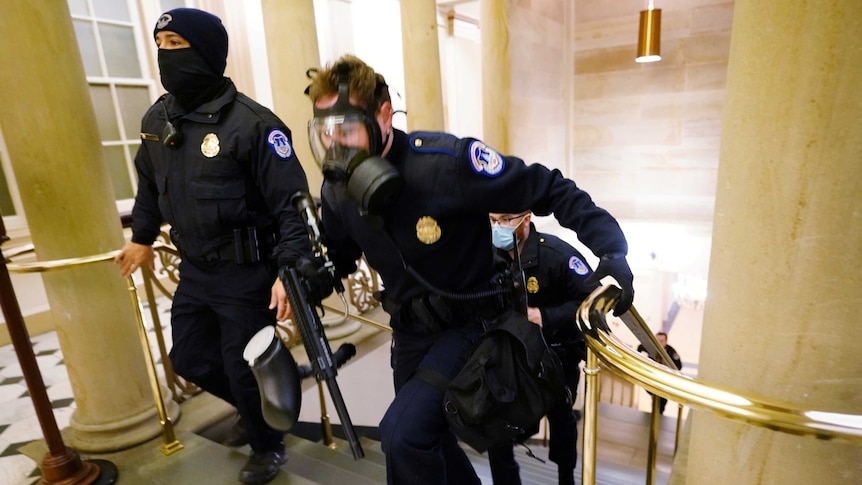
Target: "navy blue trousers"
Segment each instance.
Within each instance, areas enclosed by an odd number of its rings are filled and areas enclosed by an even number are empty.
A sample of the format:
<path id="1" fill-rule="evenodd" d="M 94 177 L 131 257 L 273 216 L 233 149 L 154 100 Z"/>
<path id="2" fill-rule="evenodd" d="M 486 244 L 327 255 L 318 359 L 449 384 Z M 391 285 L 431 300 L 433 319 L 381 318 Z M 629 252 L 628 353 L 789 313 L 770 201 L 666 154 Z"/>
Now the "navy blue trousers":
<path id="1" fill-rule="evenodd" d="M 277 275 L 271 264 L 261 263 L 242 265 L 227 263 L 212 269 L 201 269 L 184 260 L 180 265 L 180 281 L 174 296 L 171 319 L 173 342 L 170 354 L 170 359 L 176 373 L 206 391 L 235 406 L 243 421 L 253 451 L 263 452 L 283 448 L 283 434 L 267 425 L 262 416 L 260 395 L 256 381 L 247 362 L 241 356 L 247 343 L 257 331 L 276 322 L 274 311 L 268 309 L 271 287 Z"/>
<path id="2" fill-rule="evenodd" d="M 461 328 L 446 330 L 433 335 L 398 331 L 399 324 L 393 321 L 394 334 L 393 339 L 392 360 L 396 395 L 380 423 L 382 449 L 386 455 L 387 483 L 391 485 L 477 485 L 481 483 L 469 460 L 449 428 L 443 412 L 443 390 L 420 379 L 411 378 L 418 368 L 436 372 L 449 379 L 456 375 L 472 352 L 482 332 L 482 324 L 471 324 Z"/>

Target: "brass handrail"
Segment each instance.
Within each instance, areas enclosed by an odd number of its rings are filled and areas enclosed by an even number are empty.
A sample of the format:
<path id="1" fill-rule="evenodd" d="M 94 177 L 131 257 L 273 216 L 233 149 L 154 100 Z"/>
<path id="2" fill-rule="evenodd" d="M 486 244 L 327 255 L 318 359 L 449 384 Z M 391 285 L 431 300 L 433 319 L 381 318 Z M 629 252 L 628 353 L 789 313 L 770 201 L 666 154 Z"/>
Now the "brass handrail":
<path id="1" fill-rule="evenodd" d="M 759 396 L 727 389 L 723 386 L 702 382 L 648 359 L 631 349 L 611 332 L 606 321 L 606 316 L 613 308 L 619 298 L 620 290 L 616 286 L 606 285 L 595 290 L 578 309 L 577 322 L 585 336 L 588 352 L 585 373 L 587 377 L 586 414 L 597 411 L 598 394 L 596 390 L 599 359 L 628 380 L 642 386 L 653 393 L 698 409 L 713 412 L 719 416 L 786 433 L 813 436 L 820 439 L 862 443 L 862 415 L 839 413 L 819 410 L 799 409 L 796 405 L 776 401 Z M 582 484 L 595 484 L 596 415 L 585 416 L 584 457 Z M 637 315 L 638 324 L 647 329 L 646 323 Z"/>
<path id="2" fill-rule="evenodd" d="M 343 310 L 325 304 L 321 306 L 326 310 L 331 311 L 343 316 L 357 321 L 363 324 L 376 328 L 376 329 L 392 333 L 392 328 L 388 325 L 379 323 L 363 316 L 359 314 L 347 312 Z"/>
<path id="3" fill-rule="evenodd" d="M 135 312 L 139 335 L 143 349 L 154 398 L 162 429 L 163 441 L 161 448 L 162 454 L 169 455 L 182 449 L 183 445 L 176 439 L 171 419 L 168 414 L 159 382 L 143 316 L 142 310 L 135 283 L 131 274 L 127 279 L 129 292 Z M 25 263 L 10 263 L 6 265 L 10 272 L 27 273 L 41 272 L 76 267 L 99 262 L 112 261 L 121 250 L 115 250 L 95 255 L 46 261 Z M 167 246 L 157 241 L 153 245 L 153 249 L 161 249 Z M 28 246 L 25 251 L 14 253 L 18 255 L 31 250 Z"/>
<path id="4" fill-rule="evenodd" d="M 10 272 L 19 273 L 28 273 L 43 272 L 58 269 L 62 269 L 85 265 L 100 262 L 112 260 L 119 254 L 121 250 L 115 250 L 104 253 L 81 257 L 69 258 L 47 261 L 23 263 L 8 263 L 7 266 Z M 12 255 L 10 258 L 24 253 L 33 251 L 32 245 L 23 245 L 20 251 L 16 252 L 16 248 L 11 249 Z M 156 241 L 152 246 L 154 250 L 162 249 L 168 247 L 164 244 Z"/>

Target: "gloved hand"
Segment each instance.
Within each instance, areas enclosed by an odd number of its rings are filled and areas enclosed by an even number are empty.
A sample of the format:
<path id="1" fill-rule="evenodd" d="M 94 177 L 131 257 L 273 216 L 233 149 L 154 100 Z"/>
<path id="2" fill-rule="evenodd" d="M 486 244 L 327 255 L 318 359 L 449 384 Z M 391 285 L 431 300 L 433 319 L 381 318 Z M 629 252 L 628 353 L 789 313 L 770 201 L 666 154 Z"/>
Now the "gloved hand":
<path id="1" fill-rule="evenodd" d="M 334 284 L 333 277 L 320 260 L 316 258 L 301 257 L 297 259 L 295 267 L 304 280 L 304 285 L 307 292 L 307 296 L 314 304 L 318 304 L 333 292 Z"/>
<path id="2" fill-rule="evenodd" d="M 621 253 L 609 253 L 601 257 L 598 267 L 596 269 L 585 282 L 587 284 L 598 284 L 603 277 L 610 276 L 616 280 L 622 290 L 620 298 L 613 311 L 613 315 L 619 316 L 625 313 L 632 305 L 634 293 L 633 284 L 633 274 L 625 258 L 625 255 Z"/>

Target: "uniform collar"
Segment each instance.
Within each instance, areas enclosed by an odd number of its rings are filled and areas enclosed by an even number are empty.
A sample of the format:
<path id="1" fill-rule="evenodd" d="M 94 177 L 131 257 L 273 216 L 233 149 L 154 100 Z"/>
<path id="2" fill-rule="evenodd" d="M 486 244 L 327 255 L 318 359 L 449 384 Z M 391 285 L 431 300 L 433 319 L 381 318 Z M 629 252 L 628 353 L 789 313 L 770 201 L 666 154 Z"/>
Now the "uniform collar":
<path id="1" fill-rule="evenodd" d="M 520 253 L 521 263 L 521 267 L 530 267 L 536 265 L 538 260 L 539 243 L 541 238 L 532 222 L 529 222 L 529 233 L 525 244 Z"/>
<path id="2" fill-rule="evenodd" d="M 395 165 L 399 165 L 409 151 L 409 136 L 404 132 L 398 129 L 392 128 L 393 136 L 393 141 L 390 150 L 385 157 L 389 161 Z"/>

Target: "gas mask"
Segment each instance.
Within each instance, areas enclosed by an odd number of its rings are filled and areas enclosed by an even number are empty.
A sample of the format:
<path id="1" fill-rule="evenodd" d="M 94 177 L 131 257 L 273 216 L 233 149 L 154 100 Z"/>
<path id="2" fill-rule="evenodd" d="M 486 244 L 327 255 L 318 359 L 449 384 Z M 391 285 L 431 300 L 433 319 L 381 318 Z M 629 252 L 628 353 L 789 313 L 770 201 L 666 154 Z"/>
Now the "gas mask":
<path id="1" fill-rule="evenodd" d="M 313 155 L 320 166 L 324 177 L 329 182 L 345 185 L 348 197 L 358 204 L 362 213 L 382 214 L 395 203 L 403 187 L 403 180 L 396 168 L 380 156 L 385 146 L 372 108 L 364 110 L 349 103 L 348 86 L 345 81 L 339 85 L 338 97 L 334 106 L 324 109 L 314 108 L 314 118 L 308 123 L 309 138 Z"/>

